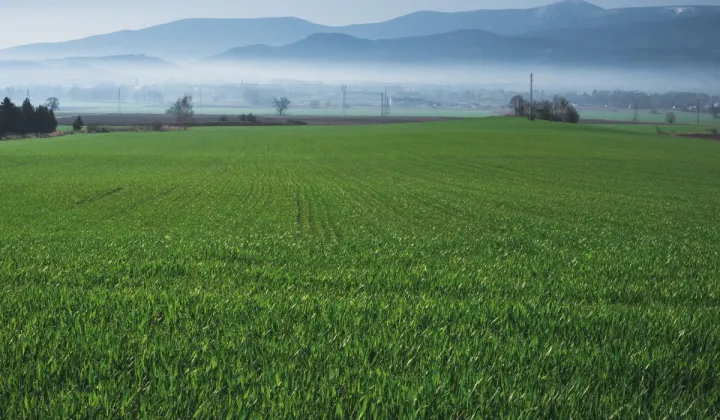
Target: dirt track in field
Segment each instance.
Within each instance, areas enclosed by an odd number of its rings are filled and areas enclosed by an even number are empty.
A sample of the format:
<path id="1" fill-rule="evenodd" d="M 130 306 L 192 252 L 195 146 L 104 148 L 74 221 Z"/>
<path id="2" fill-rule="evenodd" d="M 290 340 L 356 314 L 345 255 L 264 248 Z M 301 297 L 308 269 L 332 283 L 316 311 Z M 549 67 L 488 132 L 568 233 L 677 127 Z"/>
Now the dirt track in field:
<path id="1" fill-rule="evenodd" d="M 579 123 L 582 124 L 607 125 L 668 125 L 668 123 L 662 122 L 648 122 L 638 121 L 616 120 L 592 119 L 581 119 Z"/>
<path id="2" fill-rule="evenodd" d="M 306 116 L 294 115 L 292 116 L 259 116 L 259 125 L 283 125 L 291 121 L 301 121 L 309 125 L 367 125 L 378 124 L 382 122 L 380 117 L 356 116 Z M 157 121 L 167 124 L 172 124 L 176 122 L 172 116 L 151 114 L 97 114 L 95 115 L 83 115 L 82 118 L 85 124 L 115 126 L 149 125 Z M 459 119 L 450 117 L 420 117 L 388 116 L 383 121 L 389 124 L 443 121 Z M 194 123 L 219 123 L 219 115 L 194 115 Z M 71 125 L 76 116 L 57 117 L 60 125 Z M 228 121 L 240 123 L 238 119 L 234 118 Z"/>
<path id="3" fill-rule="evenodd" d="M 720 141 L 720 135 L 715 134 L 699 133 L 676 133 L 675 136 L 678 137 L 693 138 L 706 140 L 713 141 Z"/>

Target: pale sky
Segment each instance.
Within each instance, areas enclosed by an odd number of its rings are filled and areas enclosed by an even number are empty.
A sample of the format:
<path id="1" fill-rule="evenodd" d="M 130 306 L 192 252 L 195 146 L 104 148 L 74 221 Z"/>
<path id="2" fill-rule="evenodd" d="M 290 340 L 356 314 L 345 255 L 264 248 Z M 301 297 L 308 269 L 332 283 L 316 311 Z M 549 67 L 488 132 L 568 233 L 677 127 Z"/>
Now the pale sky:
<path id="1" fill-rule="evenodd" d="M 205 0 L 199 1 L 177 0 L 127 0 L 119 1 L 97 0 L 0 0 L 0 27 L 2 31 L 0 38 L 0 48 L 39 42 L 55 42 L 126 29 L 136 29 L 186 18 L 199 17 L 246 18 L 280 16 L 293 16 L 328 25 L 340 25 L 381 21 L 419 10 L 455 11 L 479 9 L 520 8 L 534 7 L 552 2 L 552 0 L 339 0 L 272 0 L 268 1 L 244 0 Z M 720 5 L 720 0 L 596 0 L 592 2 L 604 8 L 699 4 Z"/>

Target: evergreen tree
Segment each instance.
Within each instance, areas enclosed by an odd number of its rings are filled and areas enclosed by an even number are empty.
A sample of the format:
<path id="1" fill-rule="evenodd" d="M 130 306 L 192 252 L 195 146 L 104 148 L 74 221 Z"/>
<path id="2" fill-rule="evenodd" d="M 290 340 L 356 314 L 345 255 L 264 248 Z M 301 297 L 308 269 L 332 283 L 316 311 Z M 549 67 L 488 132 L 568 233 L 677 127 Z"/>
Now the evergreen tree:
<path id="1" fill-rule="evenodd" d="M 79 115 L 73 123 L 73 129 L 76 131 L 80 131 L 84 127 L 84 123 L 81 117 Z"/>
<path id="2" fill-rule="evenodd" d="M 4 110 L 0 108 L 0 137 L 1 137 L 7 133 L 6 128 L 6 121 L 7 121 Z"/>
<path id="3" fill-rule="evenodd" d="M 46 106 L 37 106 L 35 114 L 35 119 L 36 123 L 33 131 L 40 133 L 51 133 L 57 130 L 57 121 L 55 118 L 54 112 Z"/>
<path id="4" fill-rule="evenodd" d="M 33 107 L 29 99 L 25 100 L 20 108 L 11 102 L 9 98 L 5 98 L 0 104 L 0 136 L 8 134 L 50 133 L 56 131 L 58 124 L 53 111 L 49 107 L 45 106 Z"/>
<path id="5" fill-rule="evenodd" d="M 47 125 L 48 133 L 52 133 L 56 131 L 57 131 L 57 129 L 58 123 L 53 109 L 48 109 L 47 121 Z"/>
<path id="6" fill-rule="evenodd" d="M 2 113 L 4 122 L 2 131 L 6 134 L 15 133 L 19 133 L 19 126 L 21 119 L 21 113 L 19 108 L 7 97 L 0 103 L 0 113 Z"/>
<path id="7" fill-rule="evenodd" d="M 19 126 L 19 134 L 26 134 L 36 132 L 36 120 L 35 116 L 36 112 L 28 97 L 23 102 L 20 110 L 21 112 L 21 120 Z"/>

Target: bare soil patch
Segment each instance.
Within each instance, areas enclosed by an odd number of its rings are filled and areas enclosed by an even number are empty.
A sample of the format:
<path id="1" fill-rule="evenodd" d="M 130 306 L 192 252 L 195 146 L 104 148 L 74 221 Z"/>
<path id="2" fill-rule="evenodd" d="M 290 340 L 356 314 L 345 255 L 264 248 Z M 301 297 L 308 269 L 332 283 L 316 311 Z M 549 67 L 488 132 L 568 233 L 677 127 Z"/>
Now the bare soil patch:
<path id="1" fill-rule="evenodd" d="M 720 135 L 709 133 L 675 133 L 674 135 L 678 137 L 694 138 L 707 140 L 714 141 L 720 141 Z"/>

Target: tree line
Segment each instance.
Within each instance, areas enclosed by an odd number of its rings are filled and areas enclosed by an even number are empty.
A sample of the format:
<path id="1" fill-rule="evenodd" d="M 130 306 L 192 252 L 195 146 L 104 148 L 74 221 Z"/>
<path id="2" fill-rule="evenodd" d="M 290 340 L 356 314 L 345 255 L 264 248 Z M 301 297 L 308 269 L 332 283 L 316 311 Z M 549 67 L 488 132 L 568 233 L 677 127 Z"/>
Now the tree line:
<path id="1" fill-rule="evenodd" d="M 192 96 L 186 94 L 176 100 L 165 112 L 165 114 L 173 116 L 185 130 L 191 122 L 194 116 L 194 105 Z M 281 99 L 273 98 L 274 105 L 277 112 L 281 117 L 285 113 L 292 103 L 288 98 L 282 97 Z M 247 115 L 244 114 L 240 116 L 240 120 L 254 123 L 258 121 L 257 117 L 251 113 Z M 220 117 L 220 122 L 225 122 L 229 121 L 229 117 L 224 115 Z"/>
<path id="2" fill-rule="evenodd" d="M 531 119 L 536 119 L 559 122 L 574 123 L 578 123 L 581 118 L 576 108 L 569 103 L 566 98 L 556 95 L 552 101 L 548 100 L 536 101 L 527 101 L 520 95 L 516 95 L 510 100 L 510 105 L 516 116 L 527 117 Z"/>
<path id="3" fill-rule="evenodd" d="M 41 105 L 36 107 L 32 105 L 29 99 L 25 99 L 20 107 L 14 104 L 7 96 L 0 104 L 0 136 L 11 134 L 21 135 L 35 133 L 51 133 L 56 131 L 58 124 L 54 112 L 49 106 Z"/>

